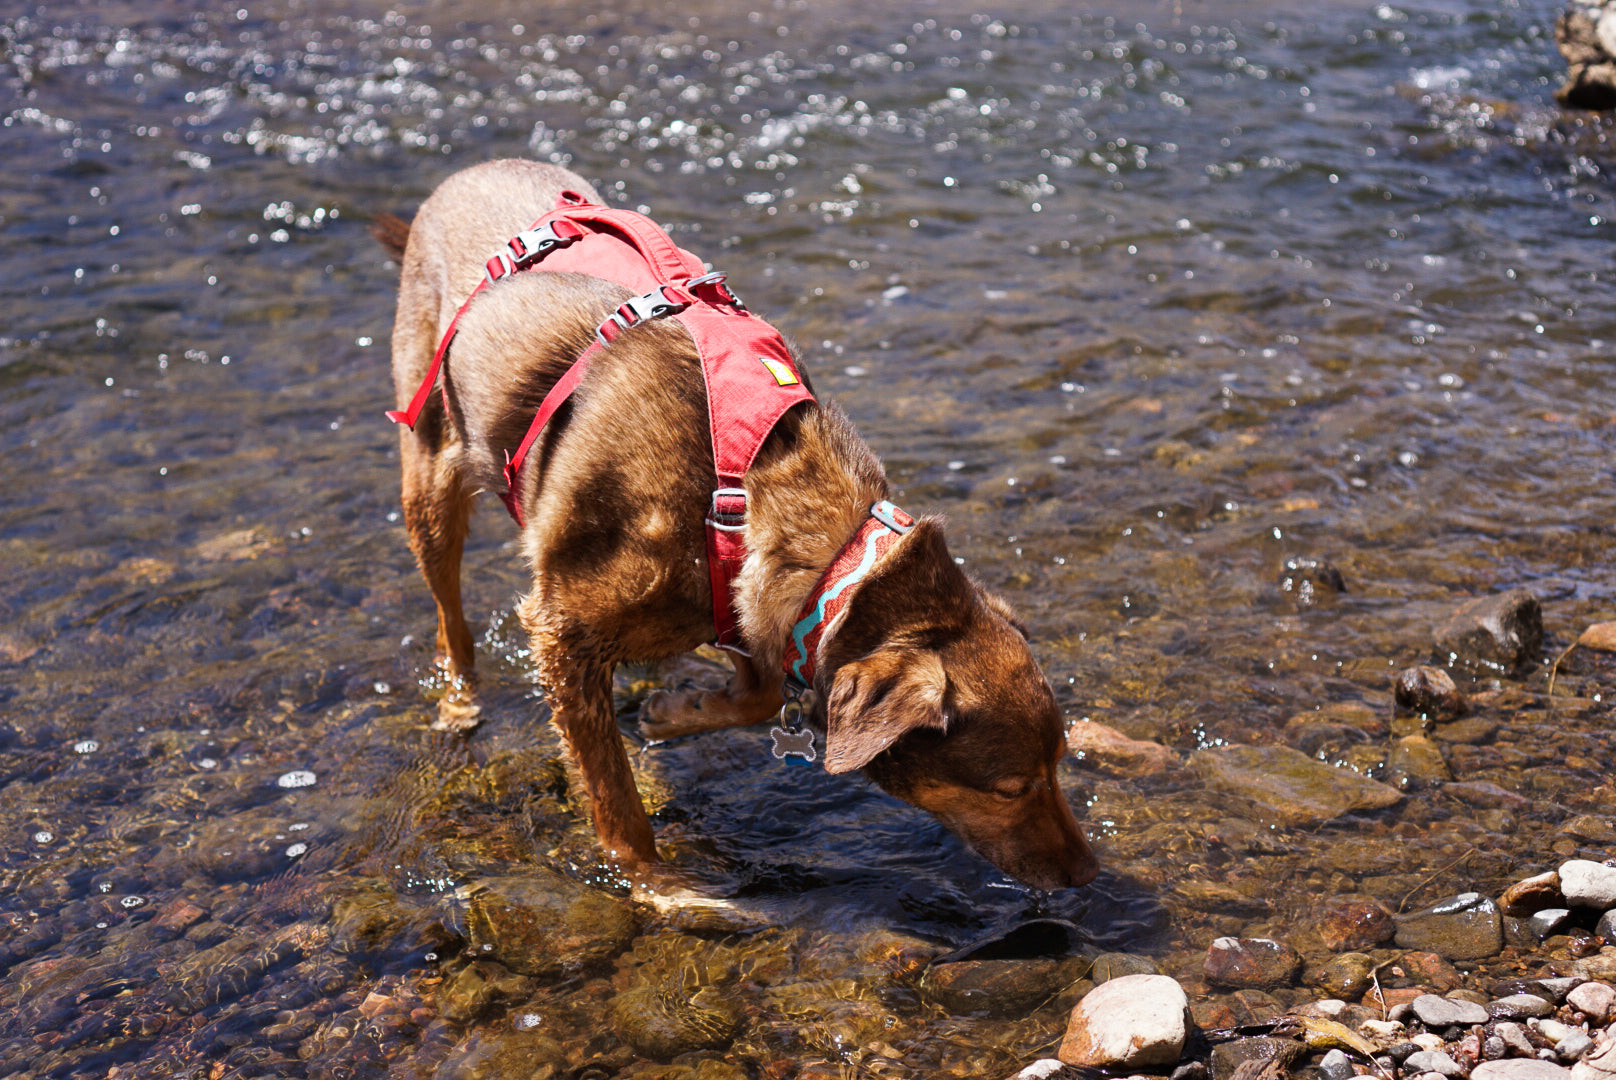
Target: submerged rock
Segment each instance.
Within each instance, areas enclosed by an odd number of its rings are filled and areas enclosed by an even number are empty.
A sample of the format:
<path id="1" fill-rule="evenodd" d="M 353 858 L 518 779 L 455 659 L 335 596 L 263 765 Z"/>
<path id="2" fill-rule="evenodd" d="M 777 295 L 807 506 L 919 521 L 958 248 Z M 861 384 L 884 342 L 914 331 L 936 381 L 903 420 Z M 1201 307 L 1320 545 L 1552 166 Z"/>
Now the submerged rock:
<path id="1" fill-rule="evenodd" d="M 1463 603 L 1435 632 L 1436 649 L 1441 658 L 1451 663 L 1474 665 L 1513 673 L 1535 662 L 1541 653 L 1543 636 L 1541 608 L 1535 596 L 1528 589 L 1518 588 L 1492 596 L 1479 597 Z"/>
<path id="2" fill-rule="evenodd" d="M 1428 950 L 1450 960 L 1480 959 L 1496 955 L 1503 947 L 1502 915 L 1492 901 L 1478 893 L 1465 893 L 1418 912 L 1398 918 L 1395 941 L 1399 947 L 1414 950 Z"/>
<path id="3" fill-rule="evenodd" d="M 667 986 L 639 986 L 618 995 L 611 1002 L 609 1013 L 613 1032 L 637 1050 L 649 1056 L 666 1059 L 697 1050 L 725 1048 L 732 1041 L 741 1019 L 741 1011 L 732 998 L 720 988 L 708 984 L 693 990 L 675 984 Z"/>
<path id="4" fill-rule="evenodd" d="M 1293 948 L 1281 942 L 1265 938 L 1243 938 L 1225 937 L 1215 940 L 1209 948 L 1203 964 L 1204 973 L 1209 983 L 1234 988 L 1268 988 L 1287 985 L 1294 980 L 1301 967 L 1301 957 Z"/>
<path id="5" fill-rule="evenodd" d="M 1147 740 L 1136 740 L 1107 725 L 1091 721 L 1080 721 L 1072 725 L 1067 734 L 1068 749 L 1083 764 L 1105 775 L 1128 779 L 1160 774 L 1178 765 L 1177 755 L 1167 746 Z"/>
<path id="6" fill-rule="evenodd" d="M 1345 952 L 1308 972 L 1306 980 L 1309 984 L 1319 988 L 1338 998 L 1356 1000 L 1372 988 L 1375 962 L 1370 956 L 1359 952 Z"/>
<path id="7" fill-rule="evenodd" d="M 1394 699 L 1398 707 L 1411 713 L 1423 715 L 1435 720 L 1450 720 L 1465 715 L 1469 710 L 1469 703 L 1446 670 L 1422 664 L 1406 670 L 1399 675 L 1394 690 Z"/>
<path id="8" fill-rule="evenodd" d="M 467 888 L 466 924 L 474 956 L 498 960 L 510 969 L 524 975 L 547 976 L 573 972 L 611 958 L 629 946 L 638 927 L 627 903 L 547 870 L 533 869 L 520 876 L 485 879 Z"/>
<path id="9" fill-rule="evenodd" d="M 1332 952 L 1353 952 L 1376 947 L 1392 939 L 1396 932 L 1396 924 L 1390 912 L 1376 899 L 1359 897 L 1338 897 L 1327 902 L 1317 924 L 1317 929 L 1326 947 Z"/>
<path id="10" fill-rule="evenodd" d="M 1141 1068 L 1176 1064 L 1182 1052 L 1187 1034 L 1188 1003 L 1186 994 L 1174 978 L 1160 975 L 1140 974 L 1113 979 L 1090 992 L 1072 1011 L 1058 1057 L 1068 1064 L 1105 1068 Z"/>
<path id="11" fill-rule="evenodd" d="M 1453 777 L 1439 746 L 1425 735 L 1409 735 L 1399 739 L 1392 749 L 1387 766 L 1388 778 L 1399 789 L 1423 788 L 1451 781 Z"/>
<path id="12" fill-rule="evenodd" d="M 1199 751 L 1190 758 L 1190 767 L 1207 785 L 1251 807 L 1258 816 L 1289 826 L 1316 825 L 1356 811 L 1383 809 L 1401 801 L 1402 794 L 1390 786 L 1316 760 L 1285 746 L 1237 746 Z"/>
<path id="13" fill-rule="evenodd" d="M 1289 1068 L 1306 1052 L 1304 1044 L 1293 1039 L 1270 1037 L 1242 1038 L 1214 1046 L 1211 1056 L 1212 1080 L 1233 1080 L 1238 1075 L 1256 1075 L 1255 1070 L 1262 1069 L 1264 1074 L 1288 1075 Z"/>

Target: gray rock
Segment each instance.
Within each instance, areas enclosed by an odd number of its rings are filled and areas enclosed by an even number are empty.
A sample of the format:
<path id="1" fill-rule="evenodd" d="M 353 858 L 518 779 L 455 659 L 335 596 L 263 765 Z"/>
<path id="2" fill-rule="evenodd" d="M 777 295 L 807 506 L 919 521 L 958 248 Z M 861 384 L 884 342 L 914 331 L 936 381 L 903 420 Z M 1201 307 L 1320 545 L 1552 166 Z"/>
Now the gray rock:
<path id="1" fill-rule="evenodd" d="M 1585 980 L 1575 977 L 1555 977 L 1536 980 L 1535 985 L 1541 993 L 1557 1003 L 1565 1002 L 1568 994 Z"/>
<path id="2" fill-rule="evenodd" d="M 1570 1080 L 1612 1080 L 1616 1075 L 1616 1037 L 1608 1036 L 1583 1056 L 1570 1070 Z"/>
<path id="3" fill-rule="evenodd" d="M 1616 909 L 1604 912 L 1596 925 L 1595 931 L 1607 944 L 1616 945 Z"/>
<path id="4" fill-rule="evenodd" d="M 1559 869 L 1561 890 L 1570 906 L 1606 911 L 1616 907 L 1616 867 L 1588 860 L 1572 860 L 1563 864 Z"/>
<path id="5" fill-rule="evenodd" d="M 1616 1018 L 1616 989 L 1603 982 L 1591 981 L 1582 983 L 1569 991 L 1566 996 L 1566 1003 L 1577 1009 L 1589 1018 L 1590 1023 L 1601 1026 Z"/>
<path id="6" fill-rule="evenodd" d="M 1586 1033 L 1579 1030 L 1573 1030 L 1557 1042 L 1554 1048 L 1555 1052 L 1562 1060 L 1574 1062 L 1590 1049 L 1594 1043 L 1593 1039 Z"/>
<path id="7" fill-rule="evenodd" d="M 1326 1080 L 1351 1080 L 1356 1074 L 1352 1059 L 1341 1049 L 1332 1049 L 1326 1053 L 1317 1065 L 1320 1075 Z"/>
<path id="8" fill-rule="evenodd" d="M 1429 1028 L 1445 1028 L 1457 1026 L 1468 1026 L 1486 1023 L 1490 1018 L 1485 1007 L 1471 1002 L 1425 994 L 1415 999 L 1412 1004 L 1414 1015 Z"/>
<path id="9" fill-rule="evenodd" d="M 1401 1065 L 1405 1073 L 1428 1073 L 1432 1072 L 1449 1077 L 1463 1076 L 1464 1070 L 1462 1066 L 1447 1054 L 1436 1050 L 1419 1050 L 1406 1058 Z"/>
<path id="10" fill-rule="evenodd" d="M 1480 1063 L 1471 1071 L 1471 1080 L 1571 1080 L 1570 1071 L 1555 1063 L 1534 1058 L 1508 1058 Z"/>
<path id="11" fill-rule="evenodd" d="M 1058 1055 L 1067 1064 L 1105 1068 L 1137 1068 L 1177 1064 L 1183 1048 L 1188 1028 L 1188 1001 L 1184 991 L 1172 977 L 1162 975 L 1138 974 L 1115 978 L 1100 985 L 1083 998 L 1073 1010 Z"/>
<path id="12" fill-rule="evenodd" d="M 1529 590 L 1518 588 L 1498 595 L 1475 598 L 1463 604 L 1434 632 L 1438 656 L 1442 661 L 1512 673 L 1537 661 L 1541 652 L 1543 635 L 1541 609 L 1537 600 Z"/>
<path id="13" fill-rule="evenodd" d="M 1317 825 L 1352 812 L 1381 809 L 1401 801 L 1403 796 L 1394 788 L 1308 757 L 1286 746 L 1237 746 L 1198 751 L 1189 759 L 1189 766 L 1208 786 L 1224 794 L 1259 819 L 1287 826 Z"/>
<path id="14" fill-rule="evenodd" d="M 1553 1016 L 1555 1009 L 1553 1003 L 1541 997 L 1530 994 L 1514 994 L 1493 1001 L 1486 1006 L 1487 1011 L 1494 1019 L 1511 1020 L 1520 1020 Z"/>
<path id="15" fill-rule="evenodd" d="M 1020 1072 L 1015 1074 L 1012 1080 L 1045 1080 L 1060 1073 L 1066 1068 L 1065 1064 L 1057 1059 L 1050 1058 L 1037 1060 L 1023 1068 Z"/>
<path id="16" fill-rule="evenodd" d="M 1395 943 L 1405 949 L 1434 952 L 1448 960 L 1470 960 L 1491 957 L 1500 952 L 1503 946 L 1502 916 L 1492 901 L 1478 893 L 1465 893 L 1421 911 L 1399 918 Z"/>
<path id="17" fill-rule="evenodd" d="M 1549 908 L 1538 911 L 1525 921 L 1530 930 L 1540 941 L 1561 931 L 1571 917 L 1571 910 L 1564 908 Z"/>
<path id="18" fill-rule="evenodd" d="M 1495 1024 L 1493 1028 L 1494 1035 L 1504 1043 L 1507 1049 L 1522 1057 L 1535 1057 L 1536 1049 L 1531 1042 L 1522 1024 L 1507 1021 Z"/>

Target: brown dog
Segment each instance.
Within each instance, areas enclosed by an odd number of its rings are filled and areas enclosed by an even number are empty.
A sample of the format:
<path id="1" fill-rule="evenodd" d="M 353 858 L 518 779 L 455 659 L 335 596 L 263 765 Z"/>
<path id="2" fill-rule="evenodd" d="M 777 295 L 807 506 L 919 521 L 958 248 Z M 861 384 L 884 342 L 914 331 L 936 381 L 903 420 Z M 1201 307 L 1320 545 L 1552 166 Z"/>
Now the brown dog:
<path id="1" fill-rule="evenodd" d="M 642 868 L 658 858 L 611 707 L 611 675 L 620 661 L 670 657 L 714 638 L 703 523 L 714 479 L 701 363 L 689 333 L 672 319 L 637 324 L 602 354 L 542 437 L 516 491 L 534 587 L 518 606 L 546 696 L 590 797 L 598 840 L 612 857 Z M 1053 696 L 1007 606 L 969 579 L 950 557 L 939 522 L 924 518 L 882 558 L 823 637 L 813 689 L 831 773 L 863 769 L 882 789 L 931 813 L 1000 869 L 1038 888 L 1074 886 L 1093 880 L 1097 863 L 1056 781 L 1065 740 Z M 460 607 L 459 569 L 471 498 L 478 490 L 504 490 L 503 455 L 520 442 L 544 395 L 586 347 L 599 323 L 630 296 L 621 286 L 580 274 L 532 271 L 507 277 L 483 292 L 463 316 L 443 382 L 413 431 L 401 427 L 404 508 L 411 544 L 438 604 L 438 651 L 454 680 L 439 725 L 465 728 L 473 722 L 473 641 Z M 789 631 L 820 575 L 889 489 L 881 466 L 838 408 L 809 400 L 787 414 L 768 437 L 747 476 L 746 561 L 737 581 L 735 602 L 745 649 L 727 690 L 654 694 L 641 723 L 654 739 L 764 721 L 782 708 L 781 665 Z M 585 180 L 561 168 L 507 159 L 451 175 L 424 203 L 412 224 L 381 218 L 375 232 L 403 266 L 392 351 L 399 404 L 416 393 L 447 325 L 484 274 L 484 260 L 570 189 L 601 202 Z"/>

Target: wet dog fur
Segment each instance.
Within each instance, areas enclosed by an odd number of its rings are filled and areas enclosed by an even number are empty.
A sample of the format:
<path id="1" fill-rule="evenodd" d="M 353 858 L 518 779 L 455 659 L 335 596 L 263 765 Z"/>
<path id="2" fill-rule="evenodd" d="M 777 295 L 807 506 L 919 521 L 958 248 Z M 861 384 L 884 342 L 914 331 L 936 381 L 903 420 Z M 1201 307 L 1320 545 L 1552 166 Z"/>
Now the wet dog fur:
<path id="1" fill-rule="evenodd" d="M 703 378 L 692 338 L 674 319 L 639 324 L 616 340 L 550 425 L 521 476 L 522 542 L 533 585 L 517 608 L 547 700 L 589 797 L 599 844 L 629 868 L 653 869 L 658 856 L 611 705 L 611 676 L 618 662 L 664 658 L 690 650 L 714 636 L 702 521 L 714 482 Z M 950 557 L 939 520 L 924 517 L 875 568 L 823 640 L 814 705 L 827 732 L 825 766 L 833 774 L 860 769 L 887 792 L 934 815 L 1001 870 L 1041 889 L 1080 885 L 1094 878 L 1098 865 L 1056 780 L 1065 739 L 1053 695 L 1007 605 L 972 581 Z M 400 426 L 404 514 L 411 545 L 438 605 L 438 655 L 454 679 L 440 710 L 440 727 L 475 725 L 474 643 L 462 611 L 458 573 L 473 495 L 503 488 L 504 451 L 517 445 L 547 391 L 591 341 L 595 327 L 630 294 L 615 284 L 575 273 L 514 274 L 483 293 L 464 316 L 442 383 L 414 430 Z M 725 689 L 657 693 L 644 706 L 642 731 L 654 739 L 762 722 L 780 710 L 782 656 L 791 626 L 821 573 L 888 488 L 882 467 L 834 403 L 799 405 L 771 433 L 748 476 L 747 559 L 737 581 L 736 605 L 745 648 Z M 397 403 L 403 408 L 418 388 L 446 326 L 482 276 L 484 260 L 570 189 L 603 202 L 585 180 L 557 166 L 505 159 L 448 177 L 410 223 L 383 215 L 374 232 L 402 267 L 392 354 Z"/>

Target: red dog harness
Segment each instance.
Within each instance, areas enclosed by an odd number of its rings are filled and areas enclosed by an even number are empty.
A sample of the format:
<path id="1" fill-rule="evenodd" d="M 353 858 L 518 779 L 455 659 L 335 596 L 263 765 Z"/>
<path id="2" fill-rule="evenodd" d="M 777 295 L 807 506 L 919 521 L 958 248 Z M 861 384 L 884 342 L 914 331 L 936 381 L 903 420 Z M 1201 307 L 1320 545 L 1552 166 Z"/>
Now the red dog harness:
<path id="1" fill-rule="evenodd" d="M 699 258 L 678 247 L 663 229 L 639 213 L 587 203 L 578 193 L 564 192 L 556 209 L 541 217 L 486 263 L 486 277 L 460 307 L 442 339 L 425 379 L 406 410 L 388 411 L 389 419 L 414 427 L 436 383 L 462 318 L 480 292 L 511 273 L 533 269 L 587 274 L 622 284 L 640 294 L 624 303 L 597 329 L 597 337 L 548 393 L 515 454 L 507 452 L 505 505 L 520 526 L 519 480 L 524 461 L 554 413 L 581 382 L 591 362 L 625 330 L 647 319 L 674 316 L 688 329 L 702 358 L 717 482 L 705 524 L 718 646 L 739 649 L 739 629 L 732 601 L 733 584 L 746 555 L 744 540 L 746 494 L 741 483 L 766 438 L 787 410 L 814 397 L 804 385 L 788 348 L 776 328 L 750 313 L 724 284 L 724 275 L 708 273 Z"/>

